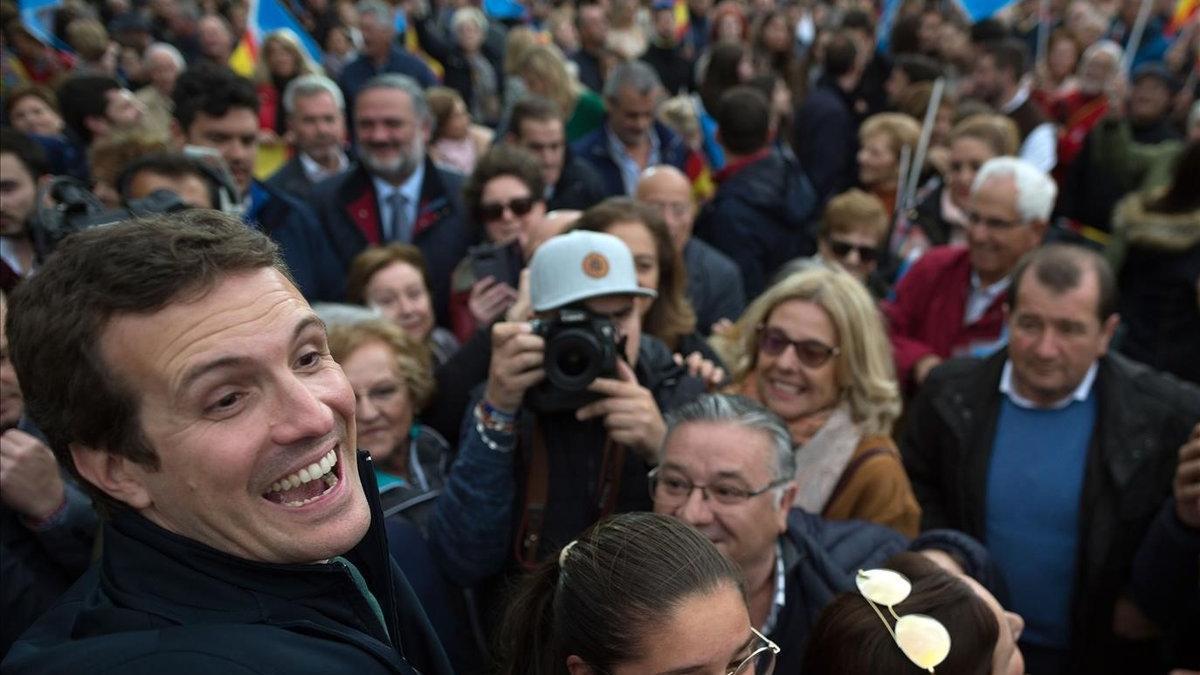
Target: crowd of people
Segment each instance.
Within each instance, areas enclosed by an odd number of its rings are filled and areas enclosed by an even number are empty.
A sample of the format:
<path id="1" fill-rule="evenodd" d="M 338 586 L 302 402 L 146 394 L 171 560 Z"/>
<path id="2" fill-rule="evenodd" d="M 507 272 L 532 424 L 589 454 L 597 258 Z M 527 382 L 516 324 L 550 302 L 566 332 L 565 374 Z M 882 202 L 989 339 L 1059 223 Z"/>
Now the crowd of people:
<path id="1" fill-rule="evenodd" d="M 528 0 L 293 0 L 268 3 L 298 27 L 257 32 L 260 3 L 235 0 L 66 0 L 39 17 L 2 0 L 0 59 L 0 673 L 389 673 L 855 675 L 893 673 L 1150 675 L 1200 671 L 1200 16 L 1193 0 L 1018 0 L 994 12 L 940 0 Z"/>

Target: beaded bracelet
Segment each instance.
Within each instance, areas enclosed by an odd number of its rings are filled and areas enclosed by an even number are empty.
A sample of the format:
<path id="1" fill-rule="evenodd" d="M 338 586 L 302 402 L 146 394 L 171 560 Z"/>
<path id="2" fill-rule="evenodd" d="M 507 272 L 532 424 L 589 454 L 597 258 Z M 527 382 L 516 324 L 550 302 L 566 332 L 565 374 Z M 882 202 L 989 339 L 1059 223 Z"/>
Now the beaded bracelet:
<path id="1" fill-rule="evenodd" d="M 510 424 L 507 430 L 486 427 L 481 406 L 477 405 L 474 412 L 476 418 L 475 429 L 481 440 L 491 451 L 507 453 L 511 451 L 515 445 L 514 426 Z M 499 442 L 491 438 L 490 432 L 508 435 L 509 438 Z"/>

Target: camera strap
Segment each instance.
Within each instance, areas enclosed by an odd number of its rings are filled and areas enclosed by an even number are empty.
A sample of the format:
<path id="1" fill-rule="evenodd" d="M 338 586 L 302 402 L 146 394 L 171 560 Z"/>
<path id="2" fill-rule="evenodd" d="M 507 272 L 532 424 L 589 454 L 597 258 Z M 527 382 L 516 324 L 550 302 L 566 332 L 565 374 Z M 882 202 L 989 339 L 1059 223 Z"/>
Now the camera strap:
<path id="1" fill-rule="evenodd" d="M 545 519 L 545 513 L 549 487 L 548 451 L 546 445 L 544 432 L 539 421 L 535 420 L 532 435 L 532 454 L 526 475 L 525 491 L 521 522 L 514 540 L 515 556 L 520 566 L 527 571 L 532 571 L 539 563 L 538 551 Z M 598 520 L 610 515 L 616 508 L 626 451 L 624 446 L 616 443 L 606 436 L 602 456 L 597 492 Z"/>

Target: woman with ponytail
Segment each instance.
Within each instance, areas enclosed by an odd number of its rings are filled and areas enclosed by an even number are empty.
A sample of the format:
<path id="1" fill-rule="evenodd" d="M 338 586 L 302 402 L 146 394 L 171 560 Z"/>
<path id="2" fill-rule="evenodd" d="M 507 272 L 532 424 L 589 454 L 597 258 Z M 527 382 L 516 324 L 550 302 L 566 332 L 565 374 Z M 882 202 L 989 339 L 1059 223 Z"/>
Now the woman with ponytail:
<path id="1" fill-rule="evenodd" d="M 770 674 L 779 648 L 751 627 L 741 574 L 703 535 L 674 518 L 648 513 L 626 513 L 603 520 L 562 550 L 557 560 L 549 560 L 526 579 L 511 604 L 499 636 L 503 675 L 618 675 L 686 669 L 699 673 Z"/>

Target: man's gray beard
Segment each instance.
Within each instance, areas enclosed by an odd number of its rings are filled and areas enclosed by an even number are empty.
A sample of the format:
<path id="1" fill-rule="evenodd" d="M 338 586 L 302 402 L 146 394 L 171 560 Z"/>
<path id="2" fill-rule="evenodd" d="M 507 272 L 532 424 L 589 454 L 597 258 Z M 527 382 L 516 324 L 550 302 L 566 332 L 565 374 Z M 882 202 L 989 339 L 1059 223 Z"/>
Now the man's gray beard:
<path id="1" fill-rule="evenodd" d="M 425 149 L 423 140 L 418 137 L 413 142 L 410 148 L 411 152 L 405 152 L 394 161 L 382 163 L 376 162 L 374 157 L 368 152 L 360 149 L 358 157 L 369 172 L 393 183 L 400 183 L 407 179 L 424 159 Z"/>

